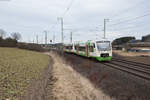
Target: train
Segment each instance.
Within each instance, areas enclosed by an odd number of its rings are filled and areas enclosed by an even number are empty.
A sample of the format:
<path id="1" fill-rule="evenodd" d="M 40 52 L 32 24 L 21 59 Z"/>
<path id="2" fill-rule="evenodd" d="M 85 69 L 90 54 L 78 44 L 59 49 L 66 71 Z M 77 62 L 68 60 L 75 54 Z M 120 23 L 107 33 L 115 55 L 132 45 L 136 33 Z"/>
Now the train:
<path id="1" fill-rule="evenodd" d="M 112 46 L 110 41 L 104 40 L 100 40 L 102 41 L 94 41 L 80 42 L 82 41 L 66 44 L 64 46 L 64 51 L 68 53 L 72 53 L 78 55 L 90 58 L 93 58 L 97 60 L 102 62 L 103 61 L 111 61 L 112 59 Z"/>

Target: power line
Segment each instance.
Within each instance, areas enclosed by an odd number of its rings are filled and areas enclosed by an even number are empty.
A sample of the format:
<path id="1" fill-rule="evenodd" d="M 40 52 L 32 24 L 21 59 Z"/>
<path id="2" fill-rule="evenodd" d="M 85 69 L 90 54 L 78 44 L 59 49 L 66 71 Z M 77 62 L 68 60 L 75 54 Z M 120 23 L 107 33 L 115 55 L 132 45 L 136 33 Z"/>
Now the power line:
<path id="1" fill-rule="evenodd" d="M 108 31 L 120 31 L 125 30 L 125 31 L 129 29 L 134 29 L 139 28 L 137 29 L 148 27 L 148 24 L 147 26 L 143 26 L 146 24 L 142 23 L 144 24 L 140 24 L 130 27 L 121 28 L 117 29 L 112 29 Z"/>
<path id="2" fill-rule="evenodd" d="M 150 16 L 150 13 L 140 16 L 138 16 L 133 18 L 122 21 L 119 22 L 114 24 L 108 25 L 111 26 L 118 25 L 124 23 L 135 20 L 148 16 Z"/>
<path id="3" fill-rule="evenodd" d="M 137 25 L 138 24 L 139 25 L 140 23 L 140 26 L 142 22 L 144 25 L 143 20 L 139 21 L 133 20 L 135 21 L 128 22 L 127 21 L 126 26 L 131 25 Z M 113 27 L 108 28 L 110 29 L 115 29 L 115 26 Z M 120 25 L 120 28 L 124 26 L 125 25 Z M 117 27 L 117 24 L 116 26 Z M 119 28 L 117 28 L 117 29 L 118 29 Z"/>
<path id="4" fill-rule="evenodd" d="M 133 18 L 122 21 L 119 22 L 114 24 L 109 25 L 109 27 L 110 27 L 124 23 L 128 22 L 142 18 L 148 16 L 150 16 L 150 13 L 148 13 L 141 16 L 138 16 Z M 126 28 L 122 28 L 124 29 L 128 29 L 133 28 L 135 27 L 128 27 Z M 122 30 L 121 28 L 120 30 Z"/>
<path id="5" fill-rule="evenodd" d="M 136 28 L 142 26 L 140 25 L 135 25 L 137 26 L 129 27 L 122 28 L 116 29 L 111 29 L 114 31 L 118 31 L 123 30 Z M 110 29 L 109 31 L 111 31 Z"/>
<path id="6" fill-rule="evenodd" d="M 137 7 L 141 6 L 142 5 L 146 2 L 146 0 L 142 0 L 144 1 L 139 2 L 131 7 L 129 7 L 126 9 L 122 10 L 123 13 L 126 13 L 132 10 Z M 119 14 L 115 14 L 111 17 L 115 17 L 115 18 L 123 14 L 117 13 Z M 118 20 L 120 20 L 119 18 Z"/>
<path id="7" fill-rule="evenodd" d="M 72 6 L 74 2 L 74 0 L 71 0 L 63 14 L 60 16 L 64 17 L 68 11 L 69 11 Z M 57 21 L 56 22 L 52 27 L 51 29 L 54 29 L 57 24 L 58 24 Z M 63 42 L 63 39 L 62 40 Z"/>
<path id="8" fill-rule="evenodd" d="M 149 16 L 149 14 L 146 14 L 142 16 L 138 16 L 134 18 L 129 19 L 122 21 L 119 22 L 114 24 L 108 26 L 112 26 L 117 25 L 122 23 L 127 22 L 138 19 L 144 17 Z M 140 7 L 137 5 L 141 5 L 140 6 L 146 2 L 146 0 L 142 0 L 144 1 L 139 2 L 133 6 L 126 9 L 121 12 L 127 13 L 127 12 L 132 10 L 133 8 L 138 7 Z M 117 17 L 121 15 L 119 12 L 118 14 L 113 14 L 115 15 L 111 17 Z M 121 18 L 119 19 L 120 21 L 121 19 Z M 124 18 L 122 18 L 122 19 L 123 19 Z M 104 28 L 104 27 L 103 26 L 103 28 Z"/>
<path id="9" fill-rule="evenodd" d="M 74 2 L 74 0 L 71 0 L 71 1 L 67 7 L 65 11 L 62 16 L 65 16 L 66 14 L 71 8 Z"/>

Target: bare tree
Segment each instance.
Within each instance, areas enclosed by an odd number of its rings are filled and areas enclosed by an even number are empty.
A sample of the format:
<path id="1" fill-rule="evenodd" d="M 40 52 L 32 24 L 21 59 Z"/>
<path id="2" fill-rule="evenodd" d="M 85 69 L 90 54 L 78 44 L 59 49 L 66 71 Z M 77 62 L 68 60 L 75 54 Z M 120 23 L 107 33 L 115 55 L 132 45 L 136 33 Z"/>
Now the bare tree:
<path id="1" fill-rule="evenodd" d="M 15 32 L 11 34 L 11 37 L 16 40 L 20 40 L 21 38 L 21 34 L 17 32 Z"/>
<path id="2" fill-rule="evenodd" d="M 6 34 L 6 32 L 2 29 L 0 29 L 0 37 L 3 38 Z"/>

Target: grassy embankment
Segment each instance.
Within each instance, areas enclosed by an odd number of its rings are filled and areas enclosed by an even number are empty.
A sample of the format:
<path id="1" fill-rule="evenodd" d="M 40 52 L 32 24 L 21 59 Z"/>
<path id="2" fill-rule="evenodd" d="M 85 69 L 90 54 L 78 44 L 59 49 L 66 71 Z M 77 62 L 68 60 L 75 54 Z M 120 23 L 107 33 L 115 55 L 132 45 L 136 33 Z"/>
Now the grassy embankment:
<path id="1" fill-rule="evenodd" d="M 119 50 L 113 50 L 113 53 L 117 54 L 121 56 L 134 57 L 145 56 L 149 56 L 150 58 L 150 53 L 148 52 L 143 53 L 145 52 L 127 52 Z"/>
<path id="2" fill-rule="evenodd" d="M 19 49 L 15 48 L 0 48 L 0 100 L 2 100 L 8 98 L 13 100 L 19 96 L 23 95 L 30 82 L 34 79 L 38 79 L 40 75 L 42 70 L 46 67 L 48 66 L 49 62 L 49 57 L 43 54 L 36 52 L 35 52 L 24 50 Z"/>

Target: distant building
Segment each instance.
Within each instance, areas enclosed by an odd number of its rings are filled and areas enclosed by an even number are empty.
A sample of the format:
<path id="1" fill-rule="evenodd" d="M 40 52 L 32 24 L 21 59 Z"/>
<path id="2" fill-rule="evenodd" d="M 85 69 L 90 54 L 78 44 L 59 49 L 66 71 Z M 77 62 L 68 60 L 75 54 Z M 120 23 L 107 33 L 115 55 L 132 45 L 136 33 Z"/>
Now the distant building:
<path id="1" fill-rule="evenodd" d="M 131 40 L 127 43 L 137 43 L 141 42 L 141 40 Z"/>
<path id="2" fill-rule="evenodd" d="M 143 36 L 142 38 L 142 42 L 150 42 L 150 35 L 146 35 L 148 36 Z"/>
<path id="3" fill-rule="evenodd" d="M 120 44 L 114 45 L 113 44 L 113 49 L 116 50 L 122 50 L 136 52 L 150 52 L 150 35 L 146 35 L 148 36 L 144 36 L 143 35 L 142 40 L 139 40 L 133 39 L 124 44 L 118 45 Z"/>
<path id="4" fill-rule="evenodd" d="M 127 43 L 126 46 L 126 51 L 139 52 L 150 52 L 150 42 L 138 42 L 136 43 Z"/>

